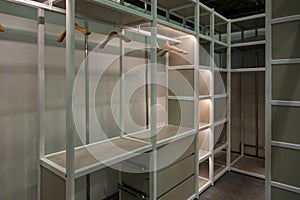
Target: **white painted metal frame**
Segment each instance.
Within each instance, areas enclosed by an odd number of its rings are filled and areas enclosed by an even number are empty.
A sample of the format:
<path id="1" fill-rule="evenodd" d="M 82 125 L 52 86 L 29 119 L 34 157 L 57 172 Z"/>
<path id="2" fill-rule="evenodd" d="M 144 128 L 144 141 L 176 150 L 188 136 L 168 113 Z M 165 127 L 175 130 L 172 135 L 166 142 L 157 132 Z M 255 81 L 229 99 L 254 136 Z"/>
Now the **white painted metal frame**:
<path id="1" fill-rule="evenodd" d="M 230 171 L 231 161 L 231 45 L 232 47 L 231 40 L 231 20 L 229 20 L 227 26 L 227 42 L 228 46 L 227 51 L 227 71 L 228 69 L 227 78 L 227 116 L 228 120 L 227 125 L 227 141 L 228 145 L 227 150 L 227 155 L 226 164 L 229 171 Z"/>
<path id="2" fill-rule="evenodd" d="M 214 37 L 215 27 L 215 12 L 213 8 L 211 13 L 210 20 L 210 35 L 212 39 L 210 49 L 210 57 L 211 55 L 210 61 L 210 65 L 212 74 L 211 83 L 211 89 L 212 94 L 210 95 L 214 96 L 215 94 L 214 77 L 215 79 L 215 64 L 214 59 L 215 55 L 214 50 L 215 52 L 215 41 Z M 209 179 L 211 183 L 212 187 L 214 184 L 214 148 L 215 142 L 214 144 L 215 139 L 214 134 L 215 125 L 214 114 L 214 106 L 215 98 L 212 98 L 211 120 L 212 126 L 211 125 L 210 141 L 209 147 L 210 149 L 211 156 L 209 159 Z"/>
<path id="3" fill-rule="evenodd" d="M 295 193 L 300 194 L 300 188 L 285 184 L 274 181 L 272 181 L 272 147 L 278 147 L 286 149 L 292 149 L 300 152 L 300 145 L 278 141 L 272 141 L 272 106 L 300 107 L 300 101 L 285 101 L 272 99 L 272 65 L 289 64 L 300 64 L 300 58 L 288 59 L 279 59 L 273 60 L 272 55 L 272 26 L 276 24 L 285 23 L 293 21 L 300 21 L 300 15 L 295 15 L 278 18 L 272 18 L 272 0 L 267 0 L 266 3 L 266 35 L 268 39 L 266 43 L 266 49 L 267 47 L 266 56 L 266 118 L 266 177 L 265 188 L 266 192 L 265 199 L 270 200 L 272 199 L 272 194 L 271 189 L 272 187 L 291 192 Z"/>
<path id="4" fill-rule="evenodd" d="M 196 130 L 195 134 L 194 149 L 194 164 L 194 184 L 194 189 L 195 197 L 198 198 L 199 196 L 199 151 L 198 147 L 199 141 L 199 118 L 198 120 L 200 110 L 198 98 L 199 98 L 199 73 L 198 66 L 200 62 L 199 58 L 200 50 L 200 41 L 198 36 L 200 32 L 199 28 L 200 26 L 200 0 L 197 0 L 194 13 L 195 15 L 195 28 L 196 44 L 194 44 L 194 129 Z"/>
<path id="5" fill-rule="evenodd" d="M 265 176 L 247 171 L 245 170 L 235 168 L 234 166 L 244 155 L 244 141 L 243 126 L 241 129 L 241 155 L 231 163 L 229 167 L 233 171 L 234 171 L 252 176 L 260 178 L 265 178 Z M 266 44 L 266 48 L 268 48 L 267 45 L 268 40 L 257 40 L 259 41 L 247 42 L 246 42 L 231 44 L 231 48 L 240 47 L 248 47 L 256 45 L 262 45 Z M 263 68 L 248 68 L 230 69 L 230 74 L 233 73 L 238 73 L 257 72 L 262 72 L 266 71 L 266 68 L 262 67 Z M 231 20 L 231 24 L 238 22 L 242 22 L 244 21 L 256 19 L 263 18 L 267 16 L 266 14 L 257 14 L 259 15 L 254 15 L 240 18 Z M 241 111 L 242 117 L 242 122 L 241 122 L 243 125 L 243 110 Z M 267 34 L 267 28 L 266 31 L 266 37 L 268 37 Z M 267 61 L 266 64 L 267 66 Z M 231 80 L 230 83 L 231 85 Z M 267 94 L 267 89 L 266 92 Z M 267 127 L 267 122 L 266 125 Z M 230 141 L 231 143 L 231 138 Z"/>
<path id="6" fill-rule="evenodd" d="M 38 49 L 38 87 L 38 120 L 39 118 L 38 126 L 39 148 L 39 159 L 43 158 L 45 154 L 45 53 L 44 49 L 45 39 L 45 14 L 43 9 L 39 8 L 38 11 Z M 41 170 L 41 166 L 39 162 L 37 168 L 38 169 L 37 184 L 37 199 L 40 200 L 41 196 L 41 176 L 40 178 Z"/>
<path id="7" fill-rule="evenodd" d="M 44 45 L 44 37 L 45 33 L 43 24 L 39 24 L 38 39 L 39 54 L 38 69 L 39 93 L 39 117 L 40 148 L 39 153 L 40 157 L 39 170 L 41 166 L 47 168 L 66 180 L 66 200 L 75 200 L 75 179 L 87 173 L 86 169 L 75 172 L 74 153 L 75 153 L 74 140 L 74 129 L 75 129 L 72 110 L 73 99 L 72 94 L 72 89 L 74 84 L 75 70 L 75 46 L 74 29 L 75 15 L 80 18 L 96 21 L 88 16 L 84 16 L 80 14 L 75 14 L 75 0 L 66 0 L 66 10 L 53 6 L 52 4 L 42 3 L 30 0 L 7 0 L 7 1 L 32 7 L 39 8 L 38 17 L 43 19 L 44 15 L 44 9 L 55 12 L 66 14 L 66 87 L 66 99 L 67 113 L 66 118 L 67 122 L 66 137 L 67 144 L 66 149 L 67 158 L 66 169 L 59 166 L 45 158 L 44 148 L 45 140 L 45 123 L 44 119 L 45 111 L 45 76 Z M 210 89 L 212 102 L 214 102 L 214 59 L 214 47 L 215 43 L 230 48 L 230 42 L 224 43 L 214 39 L 214 29 L 215 24 L 214 19 L 216 15 L 228 23 L 230 21 L 198 1 L 197 0 L 195 10 L 195 32 L 175 24 L 157 18 L 157 0 L 152 0 L 151 5 L 152 9 L 150 15 L 146 13 L 142 13 L 133 9 L 109 1 L 93 0 L 94 2 L 121 12 L 128 13 L 142 18 L 151 21 L 152 25 L 151 36 L 151 50 L 152 54 L 151 81 L 155 83 L 157 80 L 157 54 L 156 50 L 157 36 L 157 23 L 197 36 L 197 43 L 201 37 L 211 42 L 210 55 L 212 57 L 210 67 L 202 67 L 206 70 L 211 70 L 212 75 L 211 80 Z M 156 150 L 157 146 L 156 135 L 156 111 L 152 108 L 151 115 L 151 125 L 152 147 L 153 155 L 151 159 L 151 166 L 154 171 L 151 175 L 150 182 L 151 187 L 150 198 L 156 200 L 157 193 L 156 189 L 157 185 L 156 174 Z M 195 49 L 195 64 L 193 67 L 195 70 L 195 86 L 194 107 L 196 112 L 194 112 L 195 130 L 198 131 L 198 105 L 199 97 L 198 82 L 199 76 L 198 69 L 202 68 L 199 64 L 199 44 Z M 210 30 L 211 34 L 210 37 L 205 35 L 200 34 L 199 28 L 200 24 L 200 6 L 211 14 Z M 206 128 L 211 128 L 210 139 L 211 154 L 210 154 L 210 182 L 204 187 L 206 188 L 214 182 L 213 166 L 214 164 L 213 158 L 214 144 L 214 122 L 213 109 L 211 109 L 212 114 L 211 125 Z M 195 171 L 195 197 L 199 196 L 198 179 L 198 175 L 199 169 L 197 152 L 196 154 Z M 151 87 L 151 105 L 156 105 L 156 87 Z M 195 149 L 198 149 L 198 134 L 195 134 Z M 38 185 L 40 188 L 40 180 L 38 180 Z M 227 65 L 230 66 L 230 58 Z M 122 116 L 122 112 L 120 112 L 120 117 Z M 122 102 L 122 94 L 120 98 Z"/>

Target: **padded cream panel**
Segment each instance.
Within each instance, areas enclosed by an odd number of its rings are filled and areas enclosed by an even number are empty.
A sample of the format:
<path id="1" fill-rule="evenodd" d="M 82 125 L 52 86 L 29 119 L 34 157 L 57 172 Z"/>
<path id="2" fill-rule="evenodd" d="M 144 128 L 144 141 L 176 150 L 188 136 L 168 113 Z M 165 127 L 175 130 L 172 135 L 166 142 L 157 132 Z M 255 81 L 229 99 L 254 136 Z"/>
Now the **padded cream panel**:
<path id="1" fill-rule="evenodd" d="M 219 94 L 225 94 L 227 90 L 227 73 L 225 72 L 220 72 L 216 71 L 214 75 L 214 92 L 216 95 Z"/>
<path id="2" fill-rule="evenodd" d="M 295 150 L 287 149 L 276 147 L 272 147 L 272 153 L 271 157 L 272 165 L 271 163 L 272 169 L 272 180 L 278 182 L 297 187 L 300 187 L 300 178 L 299 180 L 300 174 L 300 164 L 299 160 L 300 158 L 299 151 Z"/>
<path id="3" fill-rule="evenodd" d="M 184 70 L 170 70 L 169 73 L 169 95 L 174 96 L 193 96 L 194 94 L 194 70 L 192 69 L 186 69 Z"/>
<path id="4" fill-rule="evenodd" d="M 277 106 L 273 106 L 272 109 L 272 140 L 290 143 L 300 144 L 300 125 L 299 121 L 300 117 L 300 108 L 298 107 L 291 107 Z"/>
<path id="5" fill-rule="evenodd" d="M 272 18 L 275 18 L 289 16 L 293 15 L 300 14 L 300 1 L 298 0 L 272 0 Z"/>
<path id="6" fill-rule="evenodd" d="M 211 73 L 209 70 L 199 70 L 199 95 L 210 95 L 210 89 L 209 91 L 210 87 Z"/>
<path id="7" fill-rule="evenodd" d="M 172 125 L 187 127 L 193 128 L 194 126 L 194 122 L 193 124 L 194 118 L 194 106 L 193 101 L 185 101 L 169 100 L 168 107 L 169 124 Z"/>
<path id="8" fill-rule="evenodd" d="M 295 193 L 273 187 L 272 186 L 271 191 L 272 200 L 299 200 L 300 198 L 300 194 Z"/>
<path id="9" fill-rule="evenodd" d="M 274 100 L 298 101 L 300 101 L 300 65 L 298 64 L 293 64 L 291 65 L 273 65 L 272 72 L 272 95 Z"/>
<path id="10" fill-rule="evenodd" d="M 241 83 L 241 74 L 239 73 L 232 73 L 231 81 L 231 136 L 231 148 L 233 152 L 240 152 L 241 136 Z"/>
<path id="11" fill-rule="evenodd" d="M 274 24 L 272 27 L 272 59 L 283 59 L 296 58 L 300 58 L 300 45 L 299 47 L 300 39 L 300 21 L 295 21 L 291 22 L 278 24 Z"/>
<path id="12" fill-rule="evenodd" d="M 212 104 L 211 100 L 201 100 L 203 101 L 199 101 L 199 122 L 204 123 L 210 123 L 211 116 L 210 112 L 211 114 L 211 104 Z"/>
<path id="13" fill-rule="evenodd" d="M 219 99 L 215 99 L 214 106 L 214 117 L 215 121 L 222 120 L 226 118 L 227 116 L 227 98 L 221 98 Z"/>

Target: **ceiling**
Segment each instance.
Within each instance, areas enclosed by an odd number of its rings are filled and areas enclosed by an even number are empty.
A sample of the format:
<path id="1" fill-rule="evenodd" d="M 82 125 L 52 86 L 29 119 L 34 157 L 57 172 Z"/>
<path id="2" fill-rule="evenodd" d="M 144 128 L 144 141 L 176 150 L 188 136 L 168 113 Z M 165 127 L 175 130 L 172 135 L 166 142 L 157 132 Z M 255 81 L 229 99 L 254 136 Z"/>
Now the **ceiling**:
<path id="1" fill-rule="evenodd" d="M 213 8 L 219 13 L 225 17 L 231 19 L 247 16 L 264 13 L 265 11 L 265 0 L 200 0 L 202 3 L 211 8 Z"/>

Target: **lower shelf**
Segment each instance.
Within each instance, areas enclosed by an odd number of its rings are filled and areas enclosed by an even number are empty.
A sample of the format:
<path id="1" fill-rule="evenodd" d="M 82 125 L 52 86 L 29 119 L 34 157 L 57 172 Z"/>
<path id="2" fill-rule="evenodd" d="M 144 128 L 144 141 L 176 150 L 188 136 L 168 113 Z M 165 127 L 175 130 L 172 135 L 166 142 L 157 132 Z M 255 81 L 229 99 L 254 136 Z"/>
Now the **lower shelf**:
<path id="1" fill-rule="evenodd" d="M 199 150 L 199 163 L 200 163 L 206 160 L 211 154 L 209 151 L 201 150 Z"/>
<path id="2" fill-rule="evenodd" d="M 210 180 L 203 177 L 199 176 L 199 192 L 200 194 L 204 191 L 209 187 L 210 187 L 211 183 L 211 181 L 208 181 Z"/>
<path id="3" fill-rule="evenodd" d="M 75 175 L 76 178 L 80 177 L 114 164 L 118 163 L 146 152 L 151 151 L 152 147 L 151 142 L 151 130 L 145 130 L 122 137 L 118 137 L 78 147 L 74 149 Z M 190 128 L 174 126 L 172 124 L 157 128 L 157 147 L 161 146 L 172 141 L 173 142 L 195 134 L 195 130 Z M 40 164 L 49 170 L 65 179 L 66 167 L 66 151 L 61 151 L 44 157 L 40 159 Z"/>
<path id="4" fill-rule="evenodd" d="M 265 163 L 264 159 L 257 158 L 248 156 L 241 156 L 231 167 L 232 171 L 234 171 L 248 175 L 249 175 L 260 178 L 265 178 Z"/>
<path id="5" fill-rule="evenodd" d="M 215 163 L 214 166 L 214 181 L 216 181 L 225 174 L 228 170 L 226 166 L 224 165 L 219 164 Z"/>

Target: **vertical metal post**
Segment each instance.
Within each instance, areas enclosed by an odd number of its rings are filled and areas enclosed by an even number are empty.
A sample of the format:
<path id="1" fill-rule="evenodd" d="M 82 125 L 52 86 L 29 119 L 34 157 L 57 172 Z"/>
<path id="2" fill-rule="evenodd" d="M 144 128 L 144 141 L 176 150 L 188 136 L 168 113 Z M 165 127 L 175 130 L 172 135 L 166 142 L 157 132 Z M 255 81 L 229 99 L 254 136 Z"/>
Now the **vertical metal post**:
<path id="1" fill-rule="evenodd" d="M 148 88 L 149 90 L 148 85 L 149 87 L 148 81 L 150 80 L 148 80 L 149 60 L 148 55 L 148 51 L 145 51 L 145 67 L 146 65 L 145 72 L 145 99 L 146 97 L 145 105 L 146 103 L 145 107 L 146 111 L 145 109 L 146 117 L 146 129 L 149 129 L 149 93 Z M 147 49 L 148 38 L 146 36 L 145 39 L 145 49 Z"/>
<path id="2" fill-rule="evenodd" d="M 194 96 L 194 128 L 196 132 L 195 137 L 194 151 L 195 155 L 194 154 L 195 160 L 195 170 L 194 174 L 195 181 L 194 179 L 195 187 L 195 198 L 198 198 L 199 194 L 199 150 L 198 146 L 199 140 L 199 113 L 201 108 L 199 106 L 199 70 L 198 68 L 200 63 L 199 59 L 200 53 L 200 41 L 199 37 L 200 29 L 199 31 L 200 21 L 200 5 L 199 0 L 197 0 L 194 13 L 195 15 L 195 32 L 196 38 L 194 46 L 195 51 L 194 55 L 194 66 Z"/>
<path id="3" fill-rule="evenodd" d="M 266 107 L 266 114 L 265 141 L 266 139 L 265 146 L 266 150 L 265 163 L 265 171 L 266 175 L 265 180 L 265 199 L 267 200 L 271 200 L 271 146 L 271 116 L 272 112 L 271 108 L 272 88 L 271 82 L 272 78 L 272 70 L 271 66 L 272 52 L 272 42 L 271 44 L 272 38 L 271 27 L 272 5 L 272 0 L 267 0 L 266 3 L 266 57 L 266 103 L 265 101 Z"/>
<path id="4" fill-rule="evenodd" d="M 227 153 L 227 166 L 229 171 L 230 171 L 231 163 L 231 20 L 229 20 L 227 26 L 227 42 L 228 46 L 227 51 L 227 70 L 228 68 L 227 77 L 227 97 L 228 95 L 227 102 L 227 113 L 228 117 L 227 130 L 227 140 L 228 144 Z"/>
<path id="5" fill-rule="evenodd" d="M 44 49 L 45 43 L 45 17 L 44 10 L 40 8 L 38 10 L 38 14 L 37 18 L 38 22 L 38 119 L 39 121 L 38 126 L 39 148 L 39 159 L 43 158 L 45 154 L 45 53 Z M 38 163 L 37 188 L 37 199 L 40 200 L 41 198 L 41 167 Z"/>
<path id="6" fill-rule="evenodd" d="M 212 79 L 211 83 L 212 87 L 212 107 L 211 118 L 212 116 L 211 123 L 212 121 L 211 132 L 210 144 L 211 152 L 211 159 L 209 163 L 209 178 L 211 182 L 212 185 L 214 185 L 214 152 L 215 140 L 214 134 L 215 125 L 214 114 L 215 104 L 214 106 L 215 98 L 214 84 L 215 74 L 215 66 L 214 58 L 215 54 L 214 52 L 215 46 L 214 48 L 215 42 L 214 34 L 215 28 L 215 16 L 214 9 L 212 9 L 210 21 L 210 32 L 212 40 L 210 48 L 210 55 L 211 57 L 210 62 L 212 74 Z"/>
<path id="7" fill-rule="evenodd" d="M 150 116 L 151 114 L 151 119 L 150 126 L 151 132 L 152 154 L 150 162 L 150 170 L 151 168 L 150 177 L 150 199 L 152 200 L 156 200 L 157 198 L 157 140 L 156 136 L 157 132 L 157 112 L 156 110 L 157 98 L 157 52 L 156 48 L 157 42 L 157 0 L 152 0 L 151 5 L 151 14 L 153 18 L 151 25 L 152 25 L 151 32 L 151 109 Z"/>
<path id="8" fill-rule="evenodd" d="M 85 35 L 85 48 L 84 52 L 85 62 L 85 94 L 86 98 L 85 105 L 86 113 L 85 111 L 86 119 L 85 117 L 86 129 L 86 144 L 89 144 L 90 142 L 89 121 L 89 86 L 89 64 L 88 55 L 89 51 L 88 46 L 88 35 Z M 88 23 L 89 22 L 85 21 L 85 27 L 88 31 Z"/>
<path id="9" fill-rule="evenodd" d="M 124 61 L 124 45 L 123 40 L 120 40 L 119 44 L 120 46 L 119 71 L 120 84 L 119 93 L 120 94 L 119 98 L 119 115 L 120 131 L 120 136 L 123 137 L 124 135 L 125 130 L 125 126 L 124 119 L 125 121 L 124 112 L 124 106 L 125 108 L 124 96 L 125 85 L 124 69 L 123 65 Z M 122 30 L 122 34 L 125 34 L 125 32 L 123 28 Z"/>
<path id="10" fill-rule="evenodd" d="M 240 76 L 240 92 L 241 98 L 240 96 L 241 104 L 241 128 L 240 126 L 241 131 L 240 135 L 241 139 L 241 156 L 244 156 L 244 128 L 245 123 L 244 120 L 245 122 L 244 111 L 245 113 L 244 105 L 243 84 L 244 84 L 243 81 L 243 77 L 244 73 L 241 73 Z"/>
<path id="11" fill-rule="evenodd" d="M 73 116 L 73 90 L 75 74 L 75 38 L 74 34 L 75 12 L 75 0 L 66 0 L 66 200 L 75 200 L 75 175 L 74 170 L 75 172 L 74 151 L 74 136 L 75 128 Z"/>
<path id="12" fill-rule="evenodd" d="M 89 64 L 88 55 L 89 51 L 88 46 L 88 35 L 85 35 L 85 47 L 84 51 L 85 63 L 85 101 L 85 116 L 86 134 L 86 144 L 89 144 L 90 142 L 90 133 L 89 129 L 90 125 L 89 120 L 90 115 L 89 110 Z M 86 200 L 90 200 L 90 176 L 89 173 L 86 177 Z M 88 21 L 85 21 L 85 27 L 88 31 Z"/>

